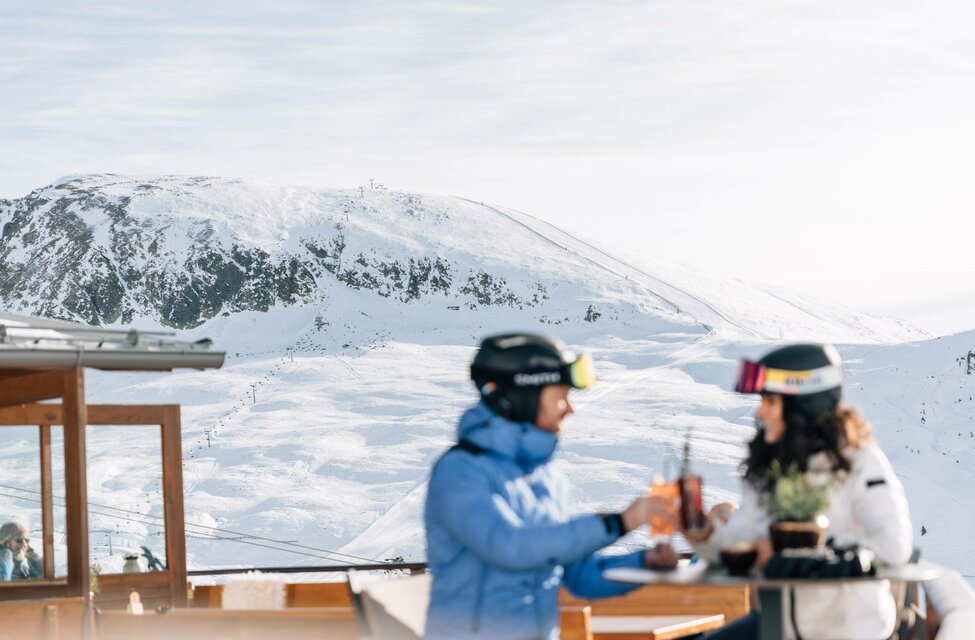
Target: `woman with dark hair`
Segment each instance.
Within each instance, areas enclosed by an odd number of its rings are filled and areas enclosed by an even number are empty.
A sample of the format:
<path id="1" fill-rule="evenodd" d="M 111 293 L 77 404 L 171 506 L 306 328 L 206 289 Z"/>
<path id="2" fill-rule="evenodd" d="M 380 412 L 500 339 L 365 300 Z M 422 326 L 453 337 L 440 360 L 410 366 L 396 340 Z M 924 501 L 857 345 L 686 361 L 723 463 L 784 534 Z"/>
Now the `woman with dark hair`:
<path id="1" fill-rule="evenodd" d="M 753 543 L 759 551 L 759 564 L 763 564 L 773 555 L 768 536 L 771 518 L 765 502 L 774 482 L 773 469 L 798 468 L 810 484 L 828 486 L 829 500 L 827 537 L 836 546 L 856 545 L 873 551 L 879 563 L 898 566 L 909 561 L 913 545 L 912 527 L 903 489 L 884 453 L 873 439 L 870 428 L 856 410 L 840 404 L 843 379 L 842 362 L 832 346 L 800 344 L 774 350 L 756 363 L 742 361 L 736 388 L 737 392 L 762 394 L 756 417 L 757 432 L 743 466 L 744 477 L 741 502 L 737 510 L 724 503 L 713 508 L 704 531 L 684 533 L 700 556 L 716 562 L 722 549 L 738 543 Z M 794 612 L 787 598 L 784 602 L 784 620 L 791 620 L 786 638 L 851 640 L 889 637 L 894 629 L 896 608 L 886 580 L 857 584 L 819 585 L 794 588 Z M 758 638 L 758 621 L 754 613 L 711 636 L 716 639 Z"/>

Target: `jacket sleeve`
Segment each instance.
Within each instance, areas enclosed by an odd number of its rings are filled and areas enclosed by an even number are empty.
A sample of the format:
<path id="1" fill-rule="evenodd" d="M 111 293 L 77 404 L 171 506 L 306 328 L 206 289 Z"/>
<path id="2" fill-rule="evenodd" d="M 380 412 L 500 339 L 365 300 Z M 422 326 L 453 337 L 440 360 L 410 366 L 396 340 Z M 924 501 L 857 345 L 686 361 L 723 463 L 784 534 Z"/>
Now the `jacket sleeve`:
<path id="1" fill-rule="evenodd" d="M 498 493 L 493 491 L 489 477 L 479 465 L 471 463 L 469 456 L 451 455 L 444 457 L 435 467 L 429 483 L 427 504 L 433 518 L 483 562 L 510 571 L 521 571 L 571 563 L 587 557 L 597 550 L 614 542 L 617 537 L 608 530 L 601 516 L 591 515 L 574 518 L 564 523 L 536 525 L 524 522 Z"/>
<path id="2" fill-rule="evenodd" d="M 28 568 L 27 577 L 32 578 L 38 578 L 43 577 L 43 561 L 41 555 L 36 553 L 32 548 L 27 554 L 26 560 L 27 558 Z"/>
<path id="3" fill-rule="evenodd" d="M 0 551 L 0 581 L 10 581 L 12 578 L 12 574 L 14 567 L 13 556 L 11 551 L 7 548 L 2 548 Z"/>
<path id="4" fill-rule="evenodd" d="M 603 572 L 609 568 L 626 567 L 639 568 L 643 566 L 643 550 L 633 553 L 615 556 L 593 555 L 565 566 L 564 585 L 575 597 L 590 599 L 609 597 L 623 595 L 641 586 L 637 585 L 611 582 L 602 577 Z"/>
<path id="5" fill-rule="evenodd" d="M 877 445 L 871 444 L 861 448 L 850 480 L 852 483 L 853 515 L 860 531 L 857 542 L 875 553 L 878 561 L 891 565 L 900 565 L 908 562 L 913 550 L 913 529 L 902 484 L 896 476 L 888 459 Z"/>
<path id="6" fill-rule="evenodd" d="M 727 523 L 714 522 L 715 529 L 709 538 L 702 542 L 691 544 L 697 554 L 709 562 L 718 562 L 721 549 L 740 542 L 755 542 L 769 537 L 769 529 L 770 519 L 758 493 L 749 483 L 743 481 L 741 502 L 731 514 Z"/>

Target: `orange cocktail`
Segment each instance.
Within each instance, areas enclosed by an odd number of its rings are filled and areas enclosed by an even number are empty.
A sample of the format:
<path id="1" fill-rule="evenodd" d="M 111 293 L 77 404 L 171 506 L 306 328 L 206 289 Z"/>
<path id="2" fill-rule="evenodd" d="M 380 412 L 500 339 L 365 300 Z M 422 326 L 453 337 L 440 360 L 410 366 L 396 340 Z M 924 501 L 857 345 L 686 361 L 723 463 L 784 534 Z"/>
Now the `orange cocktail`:
<path id="1" fill-rule="evenodd" d="M 670 509 L 675 516 L 677 516 L 680 502 L 680 491 L 678 482 L 665 482 L 660 478 L 655 478 L 650 487 L 650 496 L 660 496 L 672 499 Z M 674 527 L 658 518 L 651 518 L 651 535 L 655 537 L 668 537 L 674 534 Z"/>

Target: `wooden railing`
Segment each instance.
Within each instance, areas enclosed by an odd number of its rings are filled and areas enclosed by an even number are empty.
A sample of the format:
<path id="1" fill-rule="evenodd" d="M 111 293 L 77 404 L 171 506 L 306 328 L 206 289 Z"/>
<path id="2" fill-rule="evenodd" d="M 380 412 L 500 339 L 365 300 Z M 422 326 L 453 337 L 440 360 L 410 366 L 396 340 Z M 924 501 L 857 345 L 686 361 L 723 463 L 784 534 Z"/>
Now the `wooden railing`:
<path id="1" fill-rule="evenodd" d="M 296 566 L 276 567 L 253 567 L 212 569 L 188 571 L 188 577 L 194 577 L 228 575 L 253 572 L 289 574 L 300 573 L 344 573 L 351 569 L 359 571 L 373 571 L 377 570 L 390 571 L 406 571 L 410 573 L 416 573 L 426 571 L 427 563 L 391 563 L 382 563 L 347 565 Z"/>

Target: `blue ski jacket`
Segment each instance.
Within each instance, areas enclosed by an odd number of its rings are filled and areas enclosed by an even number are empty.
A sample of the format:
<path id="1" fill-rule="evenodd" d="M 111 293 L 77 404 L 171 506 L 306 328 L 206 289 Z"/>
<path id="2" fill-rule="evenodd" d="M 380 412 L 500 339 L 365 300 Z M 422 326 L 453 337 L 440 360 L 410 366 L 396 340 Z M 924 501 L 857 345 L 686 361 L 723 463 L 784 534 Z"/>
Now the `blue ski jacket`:
<path id="1" fill-rule="evenodd" d="M 433 579 L 425 638 L 489 638 L 493 640 L 558 639 L 558 590 L 562 584 L 578 597 L 595 598 L 622 595 L 635 587 L 607 582 L 601 572 L 610 567 L 641 567 L 642 552 L 613 556 L 595 556 L 596 551 L 614 542 L 621 535 L 600 515 L 572 516 L 568 480 L 550 464 L 559 438 L 528 423 L 514 423 L 499 416 L 482 402 L 464 414 L 458 426 L 458 440 L 464 447 L 455 447 L 442 456 L 432 471 L 425 508 L 428 562 Z"/>

